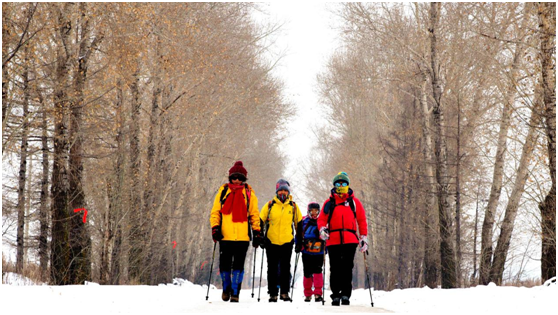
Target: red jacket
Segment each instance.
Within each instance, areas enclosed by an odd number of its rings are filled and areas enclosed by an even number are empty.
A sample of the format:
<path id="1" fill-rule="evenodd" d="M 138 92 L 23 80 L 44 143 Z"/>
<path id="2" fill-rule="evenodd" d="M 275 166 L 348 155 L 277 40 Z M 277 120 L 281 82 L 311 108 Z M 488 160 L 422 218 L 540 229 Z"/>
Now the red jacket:
<path id="1" fill-rule="evenodd" d="M 337 205 L 333 211 L 333 215 L 329 223 L 330 224 L 329 229 L 330 238 L 326 241 L 326 246 L 344 244 L 357 243 L 359 242 L 358 237 L 361 235 L 367 235 L 367 223 L 365 211 L 359 199 L 354 197 L 352 189 L 349 189 L 349 193 L 342 198 L 332 190 L 330 198 L 333 197 Z M 327 226 L 331 208 L 327 204 L 331 199 L 327 199 L 324 203 L 317 221 L 318 229 Z M 356 218 L 347 200 L 351 195 L 355 206 Z"/>

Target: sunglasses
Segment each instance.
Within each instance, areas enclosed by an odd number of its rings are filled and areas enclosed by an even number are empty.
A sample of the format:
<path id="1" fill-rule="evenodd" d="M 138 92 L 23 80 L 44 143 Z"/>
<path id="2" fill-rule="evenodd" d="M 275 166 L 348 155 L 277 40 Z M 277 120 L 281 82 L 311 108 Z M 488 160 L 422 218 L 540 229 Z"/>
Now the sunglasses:
<path id="1" fill-rule="evenodd" d="M 336 182 L 335 185 L 335 187 L 347 187 L 348 185 L 348 183 L 346 182 Z"/>
<path id="2" fill-rule="evenodd" d="M 247 181 L 246 180 L 246 176 L 245 178 L 244 176 L 235 174 L 235 175 L 230 176 L 230 180 L 239 180 L 243 182 Z"/>

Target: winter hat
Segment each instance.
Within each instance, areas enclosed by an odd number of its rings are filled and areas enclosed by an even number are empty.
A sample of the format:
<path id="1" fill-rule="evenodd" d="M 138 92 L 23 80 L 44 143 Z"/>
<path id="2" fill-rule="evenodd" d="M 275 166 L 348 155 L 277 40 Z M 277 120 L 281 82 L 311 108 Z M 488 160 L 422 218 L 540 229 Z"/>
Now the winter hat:
<path id="1" fill-rule="evenodd" d="M 310 213 L 311 209 L 317 209 L 319 214 L 320 208 L 320 207 L 319 203 L 315 202 L 312 202 L 308 204 L 307 209 L 308 213 Z"/>
<path id="2" fill-rule="evenodd" d="M 290 195 L 290 186 L 289 182 L 283 179 L 279 179 L 276 184 L 276 193 L 280 190 L 287 190 L 289 193 Z"/>
<path id="3" fill-rule="evenodd" d="M 235 162 L 234 166 L 229 169 L 229 177 L 234 174 L 240 174 L 244 176 L 245 177 L 247 177 L 247 171 L 243 166 L 243 165 L 242 161 L 239 161 Z"/>
<path id="4" fill-rule="evenodd" d="M 347 173 L 345 172 L 339 172 L 333 179 L 333 183 L 335 186 L 335 183 L 339 181 L 344 181 L 348 183 L 346 184 L 350 184 L 350 181 Z"/>

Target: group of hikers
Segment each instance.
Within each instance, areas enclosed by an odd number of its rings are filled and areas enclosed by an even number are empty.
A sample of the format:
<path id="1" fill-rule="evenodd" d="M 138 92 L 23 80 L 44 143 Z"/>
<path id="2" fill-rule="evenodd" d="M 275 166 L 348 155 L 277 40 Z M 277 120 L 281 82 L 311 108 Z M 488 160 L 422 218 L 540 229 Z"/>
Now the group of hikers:
<path id="1" fill-rule="evenodd" d="M 325 269 L 325 253 L 329 256 L 330 268 L 330 283 L 332 306 L 349 305 L 352 289 L 352 280 L 353 260 L 358 246 L 361 252 L 367 252 L 367 223 L 364 208 L 351 189 L 349 176 L 344 172 L 338 173 L 332 180 L 333 187 L 330 196 L 323 204 L 320 212 L 320 203 L 310 202 L 307 207 L 307 215 L 303 217 L 298 206 L 292 199 L 290 182 L 280 178 L 276 184 L 276 195 L 258 211 L 258 200 L 247 180 L 247 171 L 240 160 L 229 169 L 229 182 L 221 186 L 215 198 L 210 217 L 213 241 L 219 243 L 219 268 L 223 286 L 222 301 L 239 302 L 239 295 L 244 275 L 244 263 L 250 240 L 255 248 L 264 248 L 267 258 L 267 274 L 269 302 L 290 301 L 291 259 L 293 248 L 297 254 L 302 253 L 304 294 L 306 302 L 310 302 L 313 296 L 316 302 L 323 301 L 323 284 L 322 265 Z"/>

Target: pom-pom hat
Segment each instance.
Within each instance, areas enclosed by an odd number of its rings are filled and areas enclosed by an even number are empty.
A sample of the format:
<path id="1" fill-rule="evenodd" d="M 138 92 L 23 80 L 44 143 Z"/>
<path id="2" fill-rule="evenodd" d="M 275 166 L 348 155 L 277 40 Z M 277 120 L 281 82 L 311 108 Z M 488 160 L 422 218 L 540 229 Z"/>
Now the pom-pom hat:
<path id="1" fill-rule="evenodd" d="M 350 184 L 350 181 L 347 173 L 345 172 L 339 172 L 333 179 L 333 185 L 335 185 L 335 183 L 339 181 L 344 181 L 348 183 L 346 184 Z"/>
<path id="2" fill-rule="evenodd" d="M 247 178 L 247 171 L 243 166 L 243 165 L 242 161 L 237 161 L 229 170 L 229 177 L 234 174 L 240 174 Z"/>

